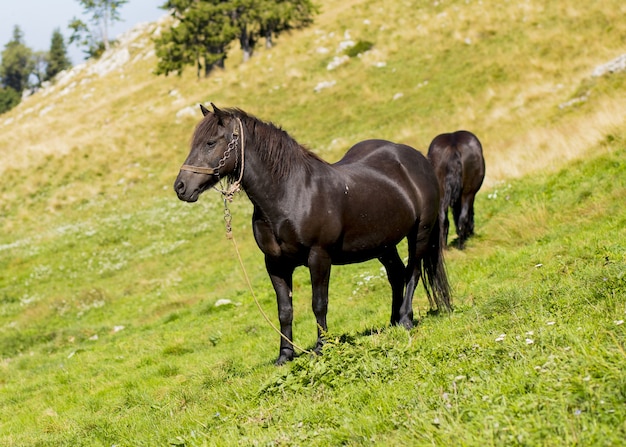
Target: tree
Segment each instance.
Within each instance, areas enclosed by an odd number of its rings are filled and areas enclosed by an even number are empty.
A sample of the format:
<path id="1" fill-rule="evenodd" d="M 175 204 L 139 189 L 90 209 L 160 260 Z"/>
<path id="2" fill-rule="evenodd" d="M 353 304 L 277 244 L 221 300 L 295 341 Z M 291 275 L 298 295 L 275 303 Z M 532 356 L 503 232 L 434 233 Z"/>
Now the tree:
<path id="1" fill-rule="evenodd" d="M 238 31 L 238 38 L 243 55 L 243 62 L 248 61 L 252 54 L 260 33 L 260 19 L 261 11 L 257 9 L 260 6 L 270 6 L 271 3 L 276 3 L 269 0 L 267 5 L 262 5 L 263 0 L 234 0 L 231 12 L 231 20 L 233 25 Z"/>
<path id="2" fill-rule="evenodd" d="M 48 55 L 48 61 L 46 69 L 45 80 L 49 80 L 55 77 L 60 72 L 72 66 L 72 64 L 68 56 L 63 36 L 59 28 L 56 28 L 53 32 L 50 49 Z"/>
<path id="3" fill-rule="evenodd" d="M 169 0 L 161 7 L 171 11 L 177 23 L 155 40 L 156 53 L 159 60 L 155 74 L 167 74 L 171 72 L 181 73 L 185 66 L 196 65 L 199 78 L 204 65 L 205 77 L 214 66 L 223 66 L 229 44 L 237 39 L 242 50 L 244 62 L 250 58 L 258 41 L 265 37 L 267 47 L 272 47 L 272 37 L 289 30 L 306 26 L 312 23 L 312 17 L 317 11 L 311 0 Z"/>
<path id="4" fill-rule="evenodd" d="M 23 38 L 23 34 L 19 26 L 14 26 L 13 39 L 6 44 L 1 56 L 2 60 L 0 66 L 0 75 L 3 87 L 9 87 L 20 95 L 29 85 L 29 77 L 33 70 L 33 53 L 31 49 L 25 45 Z"/>
<path id="5" fill-rule="evenodd" d="M 273 35 L 277 35 L 283 32 L 303 28 L 312 24 L 313 20 L 313 15 L 319 11 L 311 0 L 284 0 L 280 1 L 264 0 L 260 8 L 260 33 L 265 39 L 266 43 L 266 47 L 271 48 L 273 44 Z"/>
<path id="6" fill-rule="evenodd" d="M 10 87 L 0 87 L 0 114 L 4 113 L 19 104 L 21 99 L 19 93 Z"/>
<path id="7" fill-rule="evenodd" d="M 257 43 L 261 38 L 265 38 L 266 48 L 271 48 L 273 44 L 273 37 L 283 32 L 308 26 L 313 22 L 312 15 L 318 12 L 311 0 L 235 0 L 231 18 L 238 31 L 238 35 L 244 61 L 248 60 L 252 55 Z"/>
<path id="8" fill-rule="evenodd" d="M 74 17 L 68 26 L 72 31 L 69 44 L 76 42 L 81 46 L 85 46 L 87 57 L 96 57 L 110 48 L 110 43 L 108 33 L 109 27 L 113 22 L 121 20 L 118 9 L 129 1 L 127 0 L 78 0 L 84 9 L 84 13 L 91 16 L 90 22 L 94 26 L 91 28 L 84 22 L 78 18 Z"/>
<path id="9" fill-rule="evenodd" d="M 223 67 L 228 44 L 235 38 L 235 30 L 230 26 L 229 11 L 229 0 L 169 0 L 161 7 L 170 10 L 176 22 L 173 27 L 154 40 L 156 54 L 159 59 L 155 73 L 168 75 L 172 71 L 180 75 L 186 66 L 195 65 L 197 69 L 197 75 L 199 79 L 203 71 L 206 78 L 214 67 Z"/>

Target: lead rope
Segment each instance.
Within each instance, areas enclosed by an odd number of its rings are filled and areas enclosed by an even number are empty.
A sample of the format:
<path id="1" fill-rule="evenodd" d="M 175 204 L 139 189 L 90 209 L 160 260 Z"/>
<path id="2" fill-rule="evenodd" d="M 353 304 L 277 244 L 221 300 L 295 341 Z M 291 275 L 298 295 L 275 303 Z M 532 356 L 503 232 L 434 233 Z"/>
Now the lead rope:
<path id="1" fill-rule="evenodd" d="M 315 353 L 311 351 L 304 349 L 284 335 L 280 329 L 278 329 L 270 319 L 262 308 L 255 294 L 240 254 L 235 238 L 231 231 L 230 236 L 227 236 L 233 243 L 237 257 L 244 275 L 247 284 L 251 294 L 260 312 L 269 325 L 280 335 L 280 337 L 287 341 L 294 348 L 307 354 L 314 355 Z"/>
<path id="2" fill-rule="evenodd" d="M 244 136 L 243 128 L 241 120 L 237 118 L 239 126 L 241 142 L 241 168 L 239 177 L 227 191 L 218 190 L 224 197 L 224 216 L 226 231 L 226 237 L 232 241 L 237 257 L 249 290 L 260 312 L 269 325 L 285 340 L 294 348 L 307 354 L 314 355 L 314 352 L 304 349 L 285 336 L 280 329 L 278 329 L 270 319 L 262 308 L 255 294 L 250 280 L 245 267 L 235 238 L 232 231 L 232 216 L 227 203 L 232 202 L 234 194 L 240 190 L 241 182 L 243 176 L 245 151 Z"/>
<path id="3" fill-rule="evenodd" d="M 239 178 L 231 184 L 229 188 L 225 190 L 213 187 L 224 196 L 224 200 L 232 201 L 235 193 L 241 189 L 241 182 L 242 180 L 245 162 L 245 153 L 244 149 L 245 147 L 243 127 L 241 119 L 237 118 L 239 130 L 235 129 L 233 132 L 233 139 L 229 144 L 229 146 L 223 157 L 218 164 L 218 169 L 225 164 L 225 160 L 229 156 L 232 149 L 236 149 L 236 143 L 239 135 L 241 139 L 241 165 Z M 231 228 L 227 225 L 227 238 L 231 233 Z M 217 173 L 219 179 L 219 170 Z M 236 150 L 235 151 L 235 156 L 237 155 Z"/>

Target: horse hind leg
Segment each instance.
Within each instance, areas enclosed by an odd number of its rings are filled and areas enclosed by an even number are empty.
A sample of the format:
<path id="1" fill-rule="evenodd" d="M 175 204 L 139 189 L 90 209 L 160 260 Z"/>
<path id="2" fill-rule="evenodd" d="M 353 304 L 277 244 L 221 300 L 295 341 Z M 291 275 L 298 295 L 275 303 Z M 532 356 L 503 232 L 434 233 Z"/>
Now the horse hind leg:
<path id="1" fill-rule="evenodd" d="M 407 239 L 409 252 L 408 261 L 405 272 L 405 279 L 406 285 L 403 300 L 400 309 L 400 316 L 398 324 L 403 326 L 408 329 L 413 328 L 413 298 L 416 287 L 422 277 L 421 266 L 429 248 L 430 228 L 426 228 L 422 226 L 418 226 L 418 230 L 414 233 L 408 235 Z M 434 309 L 435 305 L 429 293 L 428 298 L 430 303 L 430 307 Z M 439 233 L 436 238 L 440 238 Z"/>
<path id="2" fill-rule="evenodd" d="M 400 257 L 396 248 L 395 247 L 379 258 L 379 260 L 383 265 L 386 271 L 387 275 L 392 291 L 392 300 L 391 323 L 393 325 L 399 324 L 401 308 L 403 303 L 404 281 L 405 283 L 404 274 L 405 267 Z"/>
<path id="3" fill-rule="evenodd" d="M 440 226 L 442 230 L 440 234 L 440 246 L 445 249 L 447 249 L 447 243 L 450 224 L 448 213 L 448 204 L 445 204 L 440 212 Z"/>
<path id="4" fill-rule="evenodd" d="M 460 197 L 452 206 L 452 212 L 456 231 L 457 235 L 457 245 L 459 249 L 463 249 L 464 240 L 463 227 L 464 229 L 463 216 L 463 202 Z"/>
<path id="5" fill-rule="evenodd" d="M 461 207 L 458 218 L 457 232 L 459 239 L 459 249 L 464 249 L 466 240 L 474 233 L 474 217 L 473 212 L 474 194 L 463 195 L 461 202 Z"/>
<path id="6" fill-rule="evenodd" d="M 318 329 L 317 334 L 317 341 L 315 349 L 315 353 L 321 353 L 325 340 L 325 336 L 328 330 L 327 325 L 328 296 L 330 275 L 331 271 L 331 261 L 327 252 L 321 249 L 313 247 L 310 252 L 308 260 L 312 289 L 312 307 L 316 320 Z"/>
<path id="7" fill-rule="evenodd" d="M 469 203 L 468 212 L 468 236 L 470 236 L 474 235 L 474 205 L 475 195 L 472 195 L 472 196 Z"/>

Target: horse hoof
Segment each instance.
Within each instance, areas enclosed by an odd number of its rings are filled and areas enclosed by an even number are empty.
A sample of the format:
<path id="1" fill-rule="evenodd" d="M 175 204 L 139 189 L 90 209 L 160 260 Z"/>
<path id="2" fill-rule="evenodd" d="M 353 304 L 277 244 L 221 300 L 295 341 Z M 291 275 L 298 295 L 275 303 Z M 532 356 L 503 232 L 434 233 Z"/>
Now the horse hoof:
<path id="1" fill-rule="evenodd" d="M 280 354 L 278 358 L 275 362 L 276 367 L 277 366 L 281 366 L 292 360 L 294 356 L 293 353 L 289 353 L 291 354 Z"/>
<path id="2" fill-rule="evenodd" d="M 285 356 L 280 356 L 275 362 L 275 366 L 281 366 L 287 363 L 290 359 L 289 359 Z"/>
<path id="3" fill-rule="evenodd" d="M 401 319 L 398 324 L 399 326 L 403 327 L 407 330 L 409 330 L 413 328 L 414 326 L 412 319 L 404 318 L 406 319 Z"/>

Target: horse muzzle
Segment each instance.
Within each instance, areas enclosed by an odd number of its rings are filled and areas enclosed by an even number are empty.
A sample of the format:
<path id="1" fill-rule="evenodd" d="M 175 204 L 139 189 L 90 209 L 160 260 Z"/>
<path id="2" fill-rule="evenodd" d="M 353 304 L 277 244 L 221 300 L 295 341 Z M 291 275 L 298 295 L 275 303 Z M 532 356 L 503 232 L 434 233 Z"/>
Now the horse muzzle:
<path id="1" fill-rule="evenodd" d="M 199 174 L 190 172 L 181 170 L 174 183 L 174 190 L 180 200 L 188 202 L 196 202 L 202 193 L 216 184 L 219 178 L 217 175 L 206 173 Z"/>

